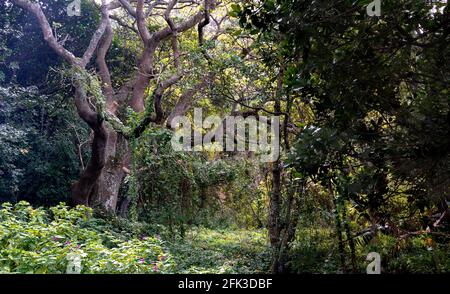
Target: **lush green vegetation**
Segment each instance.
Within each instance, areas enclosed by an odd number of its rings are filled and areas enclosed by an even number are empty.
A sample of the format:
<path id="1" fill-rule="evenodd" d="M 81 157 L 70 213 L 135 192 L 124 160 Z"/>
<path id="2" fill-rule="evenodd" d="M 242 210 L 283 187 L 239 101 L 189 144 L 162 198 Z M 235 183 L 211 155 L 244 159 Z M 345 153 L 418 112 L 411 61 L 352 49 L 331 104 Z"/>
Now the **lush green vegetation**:
<path id="1" fill-rule="evenodd" d="M 22 201 L 14 205 L 4 203 L 0 212 L 0 268 L 2 273 L 66 273 L 71 257 L 75 254 L 81 257 L 81 273 L 260 273 L 268 273 L 271 253 L 266 230 L 229 228 L 215 229 L 203 227 L 190 228 L 184 237 L 174 236 L 166 226 L 138 223 L 119 218 L 94 218 L 92 209 L 85 207 L 70 208 L 62 204 L 49 209 L 33 208 L 26 202 Z M 440 273 L 449 271 L 449 246 L 437 243 L 427 236 L 422 236 L 398 242 L 395 238 L 379 234 L 369 246 L 358 246 L 358 257 L 359 272 L 365 272 L 365 257 L 368 252 L 376 251 L 389 258 L 385 263 L 385 270 L 395 273 Z M 333 233 L 331 229 L 317 228 L 301 228 L 291 247 L 292 262 L 290 266 L 298 273 L 334 273 L 339 272 L 338 248 L 332 237 Z"/>
<path id="2" fill-rule="evenodd" d="M 0 2 L 0 204 L 0 272 L 5 273 L 65 273 L 77 255 L 81 260 L 81 273 L 366 273 L 369 252 L 380 253 L 382 273 L 450 273 L 450 185 L 449 6 L 447 1 L 382 0 L 381 16 L 367 16 L 366 8 L 370 0 L 293 0 L 109 1 L 81 0 L 80 16 L 67 16 L 68 0 L 8 0 Z M 217 116 L 217 129 L 224 129 L 224 116 L 249 118 L 262 123 L 264 117 L 279 117 L 279 153 L 271 163 L 259 160 L 263 150 L 250 150 L 251 139 L 244 139 L 245 151 L 235 151 L 241 141 L 215 137 L 211 145 L 201 147 L 194 139 L 188 143 L 196 152 L 174 150 L 173 118 L 182 117 L 196 125 L 190 134 L 211 134 L 212 127 L 196 124 L 195 109 L 201 108 L 204 117 Z M 242 133 L 249 136 L 252 128 L 243 126 Z M 219 151 L 219 146 L 233 147 L 233 151 Z"/>
<path id="3" fill-rule="evenodd" d="M 63 204 L 52 208 L 48 212 L 41 208 L 34 209 L 27 203 L 22 201 L 12 207 L 9 203 L 3 204 L 0 217 L 1 221 L 0 239 L 1 244 L 0 263 L 2 272 L 21 273 L 65 273 L 69 264 L 68 257 L 71 253 L 79 255 L 82 259 L 82 273 L 138 273 L 171 272 L 173 265 L 172 257 L 165 251 L 163 242 L 153 237 L 145 236 L 138 237 L 124 231 L 117 231 L 109 230 L 94 218 L 90 217 L 92 210 L 81 206 L 71 210 Z"/>
<path id="4" fill-rule="evenodd" d="M 106 220 L 92 217 L 92 209 L 81 206 L 71 209 L 62 204 L 47 210 L 40 208 L 34 209 L 27 203 L 22 201 L 15 205 L 4 203 L 0 212 L 0 249 L 0 267 L 2 273 L 66 273 L 71 254 L 79 255 L 82 260 L 82 273 L 257 273 L 266 273 L 270 254 L 264 231 L 219 229 L 215 230 L 203 228 L 191 229 L 183 240 L 178 237 L 173 238 L 164 226 L 153 227 L 142 223 L 133 223 L 125 220 L 115 219 Z"/>

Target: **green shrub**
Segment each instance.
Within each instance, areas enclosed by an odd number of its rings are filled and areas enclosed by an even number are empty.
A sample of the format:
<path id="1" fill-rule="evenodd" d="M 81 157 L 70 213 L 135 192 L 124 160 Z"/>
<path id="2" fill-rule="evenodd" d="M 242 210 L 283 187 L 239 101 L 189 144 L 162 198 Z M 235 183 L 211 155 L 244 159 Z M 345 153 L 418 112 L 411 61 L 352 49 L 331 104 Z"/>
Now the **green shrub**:
<path id="1" fill-rule="evenodd" d="M 370 252 L 375 252 L 380 254 L 381 258 L 381 273 L 387 273 L 405 274 L 412 273 L 450 273 L 450 253 L 448 239 L 436 240 L 436 237 L 428 234 L 420 235 L 402 239 L 395 236 L 384 234 L 380 232 L 367 243 L 358 243 L 356 247 L 356 259 L 357 263 L 356 273 L 366 273 L 366 269 L 369 262 L 365 259 Z M 337 238 L 330 228 L 312 228 L 302 228 L 298 230 L 295 240 L 291 243 L 290 258 L 288 265 L 292 273 L 342 273 L 339 257 Z M 352 271 L 349 248 L 346 246 L 345 262 L 349 271 Z"/>
<path id="2" fill-rule="evenodd" d="M 378 234 L 363 251 L 362 254 L 364 255 L 371 251 L 380 253 L 382 260 L 382 270 L 391 273 L 429 273 L 450 273 L 450 254 L 448 238 L 444 238 L 440 240 L 435 236 L 429 234 L 425 234 L 402 239 L 396 239 L 395 237 L 382 234 Z"/>
<path id="3" fill-rule="evenodd" d="M 71 256 L 78 255 L 81 259 L 81 273 L 167 273 L 173 270 L 174 264 L 171 256 L 163 247 L 163 242 L 159 238 L 149 237 L 135 238 L 126 233 L 120 234 L 97 224 L 98 220 L 92 217 L 92 209 L 81 206 L 71 209 L 62 204 L 47 210 L 40 208 L 33 208 L 26 202 L 21 201 L 14 206 L 8 203 L 4 203 L 0 212 L 0 272 L 5 273 L 66 273 Z"/>

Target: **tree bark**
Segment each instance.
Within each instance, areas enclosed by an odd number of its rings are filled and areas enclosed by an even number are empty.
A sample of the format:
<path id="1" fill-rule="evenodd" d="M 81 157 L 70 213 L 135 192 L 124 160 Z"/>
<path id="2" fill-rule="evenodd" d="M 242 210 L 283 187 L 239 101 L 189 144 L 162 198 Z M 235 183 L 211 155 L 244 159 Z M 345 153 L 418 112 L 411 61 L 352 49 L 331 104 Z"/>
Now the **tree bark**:
<path id="1" fill-rule="evenodd" d="M 130 157 L 130 152 L 127 139 L 110 128 L 109 127 L 107 131 L 108 135 L 105 151 L 105 163 L 100 175 L 99 175 L 94 193 L 92 193 L 91 198 L 89 202 L 89 206 L 99 208 L 111 213 L 115 213 L 119 195 L 119 191 L 127 170 L 129 169 Z"/>
<path id="2" fill-rule="evenodd" d="M 269 211 L 269 238 L 271 245 L 273 253 L 271 268 L 271 273 L 278 273 L 280 264 L 279 265 L 278 252 L 280 240 L 280 231 L 279 224 L 280 210 L 279 208 L 280 204 L 281 182 L 281 171 L 278 159 L 277 161 L 273 163 L 272 176 L 272 192 L 270 196 Z"/>
<path id="3" fill-rule="evenodd" d="M 75 89 L 75 101 L 79 115 L 90 127 L 94 131 L 94 136 L 91 148 L 91 157 L 87 166 L 83 172 L 79 180 L 72 185 L 71 187 L 72 205 L 89 205 L 89 198 L 104 166 L 105 162 L 105 154 L 107 142 L 107 131 L 100 117 L 90 107 L 87 101 L 86 93 L 81 82 L 77 81 L 74 83 Z"/>
<path id="4" fill-rule="evenodd" d="M 281 169 L 280 160 L 279 156 L 273 164 L 272 171 L 272 192 L 270 196 L 269 209 L 269 237 L 272 248 L 272 256 L 271 273 L 277 273 L 281 272 L 279 256 L 280 241 L 280 215 L 281 181 Z M 280 100 L 282 93 L 282 86 L 284 71 L 282 66 L 280 68 L 277 79 L 277 91 L 275 99 L 274 109 L 277 116 L 279 116 L 281 112 L 281 107 Z"/>

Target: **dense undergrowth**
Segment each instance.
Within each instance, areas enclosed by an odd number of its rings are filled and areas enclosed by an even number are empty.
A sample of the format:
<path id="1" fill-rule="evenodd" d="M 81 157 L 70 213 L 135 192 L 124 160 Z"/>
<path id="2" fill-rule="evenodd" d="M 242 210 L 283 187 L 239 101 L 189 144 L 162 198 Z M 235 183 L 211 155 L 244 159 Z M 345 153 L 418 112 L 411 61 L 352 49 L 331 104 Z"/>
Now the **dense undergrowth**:
<path id="1" fill-rule="evenodd" d="M 356 267 L 354 271 L 350 265 L 346 270 L 364 274 L 369 263 L 366 258 L 370 252 L 375 252 L 379 253 L 381 257 L 382 273 L 397 273 L 401 274 L 410 273 L 450 273 L 450 244 L 429 235 L 416 236 L 409 238 L 398 239 L 392 236 L 381 233 L 379 233 L 366 243 L 361 241 L 356 247 Z M 325 274 L 334 273 L 343 273 L 342 269 L 339 263 L 339 256 L 338 245 L 335 234 L 332 229 L 310 228 L 302 228 L 298 233 L 290 252 L 291 260 L 289 263 L 292 271 L 298 273 L 321 273 Z"/>
<path id="2" fill-rule="evenodd" d="M 101 219 L 92 217 L 92 209 L 80 206 L 72 210 L 62 204 L 48 210 L 41 208 L 34 208 L 24 201 L 14 205 L 4 203 L 0 212 L 0 273 L 65 273 L 74 254 L 81 257 L 81 273 L 249 273 L 267 272 L 269 254 L 264 231 L 216 231 L 208 229 L 191 229 L 184 238 L 171 236 L 165 227 L 156 225 L 152 226 L 141 223 L 132 223 L 123 219 Z"/>
<path id="3" fill-rule="evenodd" d="M 71 210 L 63 204 L 48 209 L 31 207 L 27 202 L 20 202 L 14 205 L 4 203 L 0 212 L 0 273 L 66 273 L 74 255 L 80 256 L 82 273 L 265 273 L 269 272 L 270 254 L 266 230 L 262 229 L 245 230 L 238 229 L 191 227 L 183 237 L 170 231 L 163 225 L 134 222 L 119 218 L 101 218 L 93 217 L 92 209 L 80 206 Z M 357 247 L 357 272 L 365 273 L 367 252 L 379 252 L 383 257 L 383 272 L 400 273 L 441 273 L 450 271 L 450 247 L 443 242 L 437 243 L 429 236 L 418 236 L 398 242 L 395 238 L 380 234 L 367 243 Z M 332 230 L 323 228 L 304 228 L 299 231 L 291 248 L 289 266 L 291 272 L 302 273 L 340 273 L 337 245 Z"/>
<path id="4" fill-rule="evenodd" d="M 174 263 L 170 255 L 164 247 L 164 242 L 157 238 L 148 236 L 135 237 L 125 231 L 119 232 L 111 230 L 98 223 L 96 219 L 90 217 L 91 209 L 80 206 L 74 209 L 69 209 L 62 204 L 47 211 L 41 208 L 34 209 L 27 202 L 20 202 L 14 206 L 4 203 L 0 212 L 0 271 L 4 273 L 66 273 L 72 255 L 78 255 L 81 260 L 81 273 L 142 273 L 169 272 L 173 270 Z"/>

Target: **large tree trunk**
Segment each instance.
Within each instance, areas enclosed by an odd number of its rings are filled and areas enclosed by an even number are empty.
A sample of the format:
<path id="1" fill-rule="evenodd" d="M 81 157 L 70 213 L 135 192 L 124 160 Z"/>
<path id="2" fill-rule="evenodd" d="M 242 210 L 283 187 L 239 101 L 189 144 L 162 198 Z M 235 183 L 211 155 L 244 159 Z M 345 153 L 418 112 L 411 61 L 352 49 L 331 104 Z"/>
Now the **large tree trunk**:
<path id="1" fill-rule="evenodd" d="M 116 211 L 120 188 L 129 166 L 130 156 L 127 139 L 110 128 L 107 129 L 108 137 L 105 150 L 105 164 L 97 180 L 96 188 L 91 195 L 89 202 L 91 207 L 99 208 L 112 213 Z"/>
<path id="2" fill-rule="evenodd" d="M 100 175 L 105 163 L 105 156 L 108 134 L 102 119 L 90 107 L 87 101 L 87 97 L 86 92 L 82 83 L 80 80 L 76 80 L 74 84 L 75 88 L 75 101 L 79 115 L 89 126 L 94 131 L 94 136 L 91 148 L 91 157 L 87 166 L 83 172 L 79 180 L 72 185 L 71 189 L 72 205 L 89 205 L 89 196 L 90 196 Z"/>
<path id="3" fill-rule="evenodd" d="M 86 168 L 83 172 L 79 180 L 71 186 L 71 196 L 73 205 L 88 205 L 89 200 L 89 196 L 92 192 L 104 165 L 104 156 L 106 144 L 106 130 L 99 130 L 94 132 L 94 138 L 92 144 L 91 158 Z"/>

